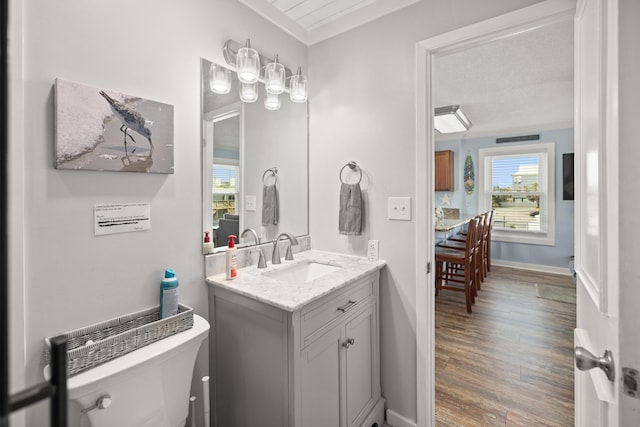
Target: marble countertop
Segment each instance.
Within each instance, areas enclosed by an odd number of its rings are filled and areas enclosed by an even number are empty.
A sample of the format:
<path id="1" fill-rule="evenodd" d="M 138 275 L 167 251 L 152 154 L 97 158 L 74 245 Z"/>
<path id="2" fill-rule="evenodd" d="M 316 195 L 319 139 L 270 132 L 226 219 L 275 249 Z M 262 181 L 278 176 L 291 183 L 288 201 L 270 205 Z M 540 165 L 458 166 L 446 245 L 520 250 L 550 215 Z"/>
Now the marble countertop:
<path id="1" fill-rule="evenodd" d="M 283 259 L 281 264 L 275 265 L 269 263 L 267 268 L 258 269 L 256 265 L 239 269 L 237 278 L 233 280 L 226 280 L 225 274 L 219 274 L 207 277 L 206 282 L 210 285 L 222 288 L 271 305 L 290 312 L 296 311 L 327 294 L 346 286 L 374 271 L 382 269 L 386 264 L 384 260 L 371 261 L 362 257 L 315 250 L 309 250 L 294 255 L 294 261 L 287 261 Z M 324 275 L 308 282 L 291 282 L 275 279 L 264 275 L 264 273 L 288 268 L 294 265 L 309 262 L 316 262 L 341 267 L 339 270 Z"/>
<path id="2" fill-rule="evenodd" d="M 434 230 L 437 232 L 446 232 L 451 230 L 457 227 L 467 224 L 471 219 L 475 217 L 474 215 L 460 215 L 460 218 L 454 219 L 444 219 L 444 221 L 436 221 L 434 224 Z"/>

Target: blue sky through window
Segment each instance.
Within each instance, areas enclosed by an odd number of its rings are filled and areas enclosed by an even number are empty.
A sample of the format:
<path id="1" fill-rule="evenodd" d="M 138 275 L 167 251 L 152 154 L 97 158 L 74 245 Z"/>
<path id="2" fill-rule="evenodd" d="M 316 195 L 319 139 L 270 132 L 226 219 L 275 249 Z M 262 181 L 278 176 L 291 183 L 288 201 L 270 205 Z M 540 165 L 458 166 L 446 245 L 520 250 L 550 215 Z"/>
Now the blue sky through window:
<path id="1" fill-rule="evenodd" d="M 539 160 L 538 157 L 510 157 L 494 158 L 492 161 L 492 176 L 493 187 L 498 186 L 501 188 L 512 187 L 513 183 L 513 179 L 512 174 L 516 173 L 519 169 L 520 165 L 532 165 L 539 164 Z"/>

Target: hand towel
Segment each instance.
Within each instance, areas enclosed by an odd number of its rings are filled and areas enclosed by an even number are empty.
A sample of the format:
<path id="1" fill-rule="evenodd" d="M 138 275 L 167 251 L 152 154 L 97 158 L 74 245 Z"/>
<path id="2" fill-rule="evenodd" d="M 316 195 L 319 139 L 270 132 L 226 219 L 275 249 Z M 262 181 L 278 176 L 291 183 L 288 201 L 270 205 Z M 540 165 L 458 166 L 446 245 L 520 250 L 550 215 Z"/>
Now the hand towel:
<path id="1" fill-rule="evenodd" d="M 363 215 L 362 196 L 359 183 L 353 184 L 342 183 L 340 193 L 339 220 L 339 234 L 348 235 L 361 235 L 362 229 L 362 219 Z"/>
<path id="2" fill-rule="evenodd" d="M 279 220 L 279 203 L 278 190 L 275 183 L 271 185 L 264 185 L 263 188 L 262 223 L 263 226 L 277 225 Z"/>

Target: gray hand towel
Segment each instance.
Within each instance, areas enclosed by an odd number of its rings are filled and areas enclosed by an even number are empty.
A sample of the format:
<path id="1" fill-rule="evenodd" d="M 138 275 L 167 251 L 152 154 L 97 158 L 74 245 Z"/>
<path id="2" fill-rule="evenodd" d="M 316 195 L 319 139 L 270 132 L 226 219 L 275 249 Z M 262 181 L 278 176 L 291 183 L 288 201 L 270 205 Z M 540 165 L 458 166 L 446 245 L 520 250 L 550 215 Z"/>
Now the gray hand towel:
<path id="1" fill-rule="evenodd" d="M 340 193 L 339 222 L 339 234 L 348 235 L 361 235 L 362 229 L 362 218 L 363 214 L 362 197 L 360 186 L 358 183 L 354 184 L 350 184 L 342 183 Z"/>
<path id="2" fill-rule="evenodd" d="M 264 185 L 263 188 L 262 223 L 263 226 L 277 225 L 279 220 L 279 203 L 278 190 L 275 184 L 270 185 Z"/>

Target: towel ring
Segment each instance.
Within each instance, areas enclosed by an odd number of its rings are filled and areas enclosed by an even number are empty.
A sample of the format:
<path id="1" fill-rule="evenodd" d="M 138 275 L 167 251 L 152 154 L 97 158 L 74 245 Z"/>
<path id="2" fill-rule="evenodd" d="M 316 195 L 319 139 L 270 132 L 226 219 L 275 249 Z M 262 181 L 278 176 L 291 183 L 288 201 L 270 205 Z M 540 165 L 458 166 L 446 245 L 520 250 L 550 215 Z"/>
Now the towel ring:
<path id="1" fill-rule="evenodd" d="M 345 168 L 348 167 L 353 171 L 357 169 L 360 174 L 359 180 L 358 180 L 357 184 L 361 184 L 360 183 L 362 179 L 362 170 L 357 164 L 355 161 L 350 161 L 342 167 L 339 173 L 339 178 L 341 182 L 341 183 L 345 183 L 342 179 L 342 174 Z"/>
<path id="2" fill-rule="evenodd" d="M 277 183 L 277 175 L 278 171 L 277 167 L 273 167 L 266 170 L 264 171 L 262 179 L 263 185 L 265 184 L 265 180 L 267 173 L 271 173 L 274 178 L 276 183 Z"/>

